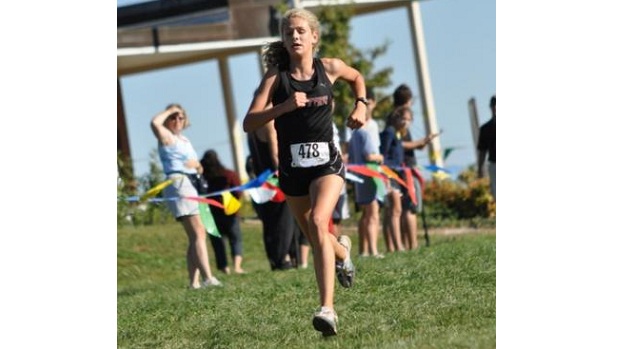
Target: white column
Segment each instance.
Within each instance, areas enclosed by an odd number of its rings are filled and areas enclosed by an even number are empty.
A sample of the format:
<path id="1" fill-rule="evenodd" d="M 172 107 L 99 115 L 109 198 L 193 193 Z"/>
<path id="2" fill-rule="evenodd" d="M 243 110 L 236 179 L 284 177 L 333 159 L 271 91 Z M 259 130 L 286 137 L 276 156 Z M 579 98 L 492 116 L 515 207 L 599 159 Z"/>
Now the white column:
<path id="1" fill-rule="evenodd" d="M 411 34 L 413 44 L 420 95 L 423 116 L 427 133 L 435 133 L 439 132 L 436 119 L 430 76 L 428 68 L 421 13 L 418 1 L 413 1 L 407 7 L 410 18 Z M 443 156 L 441 152 L 440 135 L 432 140 L 428 147 L 430 163 L 443 168 Z"/>
<path id="2" fill-rule="evenodd" d="M 477 158 L 477 146 L 479 131 L 479 122 L 476 104 L 475 98 L 471 97 L 468 102 L 468 107 L 470 119 L 471 128 L 473 140 L 474 150 L 474 158 L 478 159 Z"/>
<path id="3" fill-rule="evenodd" d="M 236 113 L 233 98 L 228 62 L 228 57 L 220 57 L 218 60 L 220 79 L 224 96 L 229 135 L 231 142 L 231 152 L 233 156 L 235 170 L 238 174 L 242 183 L 248 180 L 248 176 L 245 170 L 245 159 L 243 145 L 242 128 L 236 117 Z"/>

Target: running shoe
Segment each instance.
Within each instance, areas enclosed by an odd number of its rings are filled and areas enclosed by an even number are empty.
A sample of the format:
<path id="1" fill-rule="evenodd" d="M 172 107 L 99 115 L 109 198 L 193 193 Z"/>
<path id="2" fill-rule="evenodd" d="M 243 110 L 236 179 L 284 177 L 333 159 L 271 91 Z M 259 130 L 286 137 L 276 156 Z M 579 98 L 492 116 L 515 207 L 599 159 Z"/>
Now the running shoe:
<path id="1" fill-rule="evenodd" d="M 211 278 L 204 281 L 202 287 L 205 288 L 217 286 L 223 286 L 223 285 L 217 278 L 213 277 L 211 277 Z"/>
<path id="2" fill-rule="evenodd" d="M 336 274 L 339 282 L 343 287 L 348 288 L 352 287 L 355 274 L 355 268 L 352 262 L 351 257 L 351 248 L 352 244 L 350 239 L 347 235 L 342 235 L 338 237 L 338 242 L 346 249 L 347 253 L 346 258 L 342 261 L 336 261 Z"/>
<path id="3" fill-rule="evenodd" d="M 336 327 L 338 322 L 338 318 L 336 312 L 332 309 L 328 307 L 322 307 L 316 311 L 313 318 L 313 325 L 316 330 L 322 333 L 324 337 L 336 335 L 337 331 Z"/>

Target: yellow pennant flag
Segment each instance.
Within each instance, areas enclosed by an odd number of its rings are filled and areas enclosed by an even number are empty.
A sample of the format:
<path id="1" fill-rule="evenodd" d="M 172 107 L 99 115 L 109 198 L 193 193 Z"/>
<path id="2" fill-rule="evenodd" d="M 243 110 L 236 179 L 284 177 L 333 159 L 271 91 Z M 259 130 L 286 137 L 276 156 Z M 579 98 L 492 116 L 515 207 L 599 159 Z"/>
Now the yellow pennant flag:
<path id="1" fill-rule="evenodd" d="M 387 166 L 385 165 L 381 165 L 380 167 L 384 174 L 385 174 L 390 178 L 395 179 L 400 178 L 396 172 L 395 172 Z"/>
<path id="2" fill-rule="evenodd" d="M 237 198 L 233 196 L 230 192 L 223 192 L 222 195 L 224 209 L 224 213 L 227 215 L 232 215 L 236 213 L 237 213 L 241 206 L 241 204 Z"/>
<path id="3" fill-rule="evenodd" d="M 450 178 L 450 175 L 443 171 L 437 171 L 433 173 L 432 172 L 432 177 L 438 180 L 443 180 L 447 178 Z"/>
<path id="4" fill-rule="evenodd" d="M 144 194 L 140 197 L 140 201 L 144 202 L 145 201 L 150 198 L 153 197 L 163 190 L 164 188 L 173 183 L 173 179 L 169 179 L 157 185 L 150 189 Z"/>

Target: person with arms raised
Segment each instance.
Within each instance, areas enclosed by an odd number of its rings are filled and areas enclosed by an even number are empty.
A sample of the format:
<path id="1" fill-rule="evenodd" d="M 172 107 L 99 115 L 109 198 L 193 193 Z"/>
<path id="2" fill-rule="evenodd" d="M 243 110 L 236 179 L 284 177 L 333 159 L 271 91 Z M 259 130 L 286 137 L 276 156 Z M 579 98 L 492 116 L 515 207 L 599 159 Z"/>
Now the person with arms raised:
<path id="1" fill-rule="evenodd" d="M 172 180 L 172 184 L 164 188 L 163 193 L 167 200 L 168 207 L 175 217 L 177 221 L 181 222 L 188 239 L 188 246 L 186 254 L 186 260 L 189 279 L 189 288 L 196 289 L 204 287 L 221 286 L 221 282 L 213 276 L 210 268 L 206 242 L 206 231 L 201 219 L 197 201 L 185 199 L 183 197 L 195 197 L 199 194 L 189 178 L 200 175 L 203 170 L 196 153 L 189 139 L 182 135 L 182 131 L 190 125 L 189 120 L 184 109 L 178 104 L 170 104 L 164 110 L 153 117 L 151 121 L 151 128 L 158 142 L 158 150 L 164 173 L 168 179 Z"/>

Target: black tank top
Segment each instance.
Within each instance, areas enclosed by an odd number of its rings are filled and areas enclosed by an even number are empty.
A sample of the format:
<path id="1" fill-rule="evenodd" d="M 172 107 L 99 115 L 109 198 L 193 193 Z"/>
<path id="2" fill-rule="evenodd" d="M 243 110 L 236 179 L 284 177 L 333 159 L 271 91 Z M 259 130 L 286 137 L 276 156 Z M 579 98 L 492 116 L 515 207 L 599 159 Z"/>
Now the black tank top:
<path id="1" fill-rule="evenodd" d="M 277 132 L 280 166 L 290 166 L 291 162 L 290 145 L 295 143 L 314 142 L 328 142 L 330 146 L 330 159 L 338 155 L 337 150 L 333 144 L 333 121 L 331 104 L 333 98 L 332 85 L 325 72 L 324 66 L 319 58 L 314 58 L 313 62 L 314 72 L 312 78 L 306 81 L 299 81 L 294 79 L 288 70 L 279 71 L 279 82 L 274 92 L 272 102 L 274 106 L 284 102 L 296 91 L 305 92 L 310 101 L 307 106 L 282 115 L 275 119 L 275 127 Z"/>

